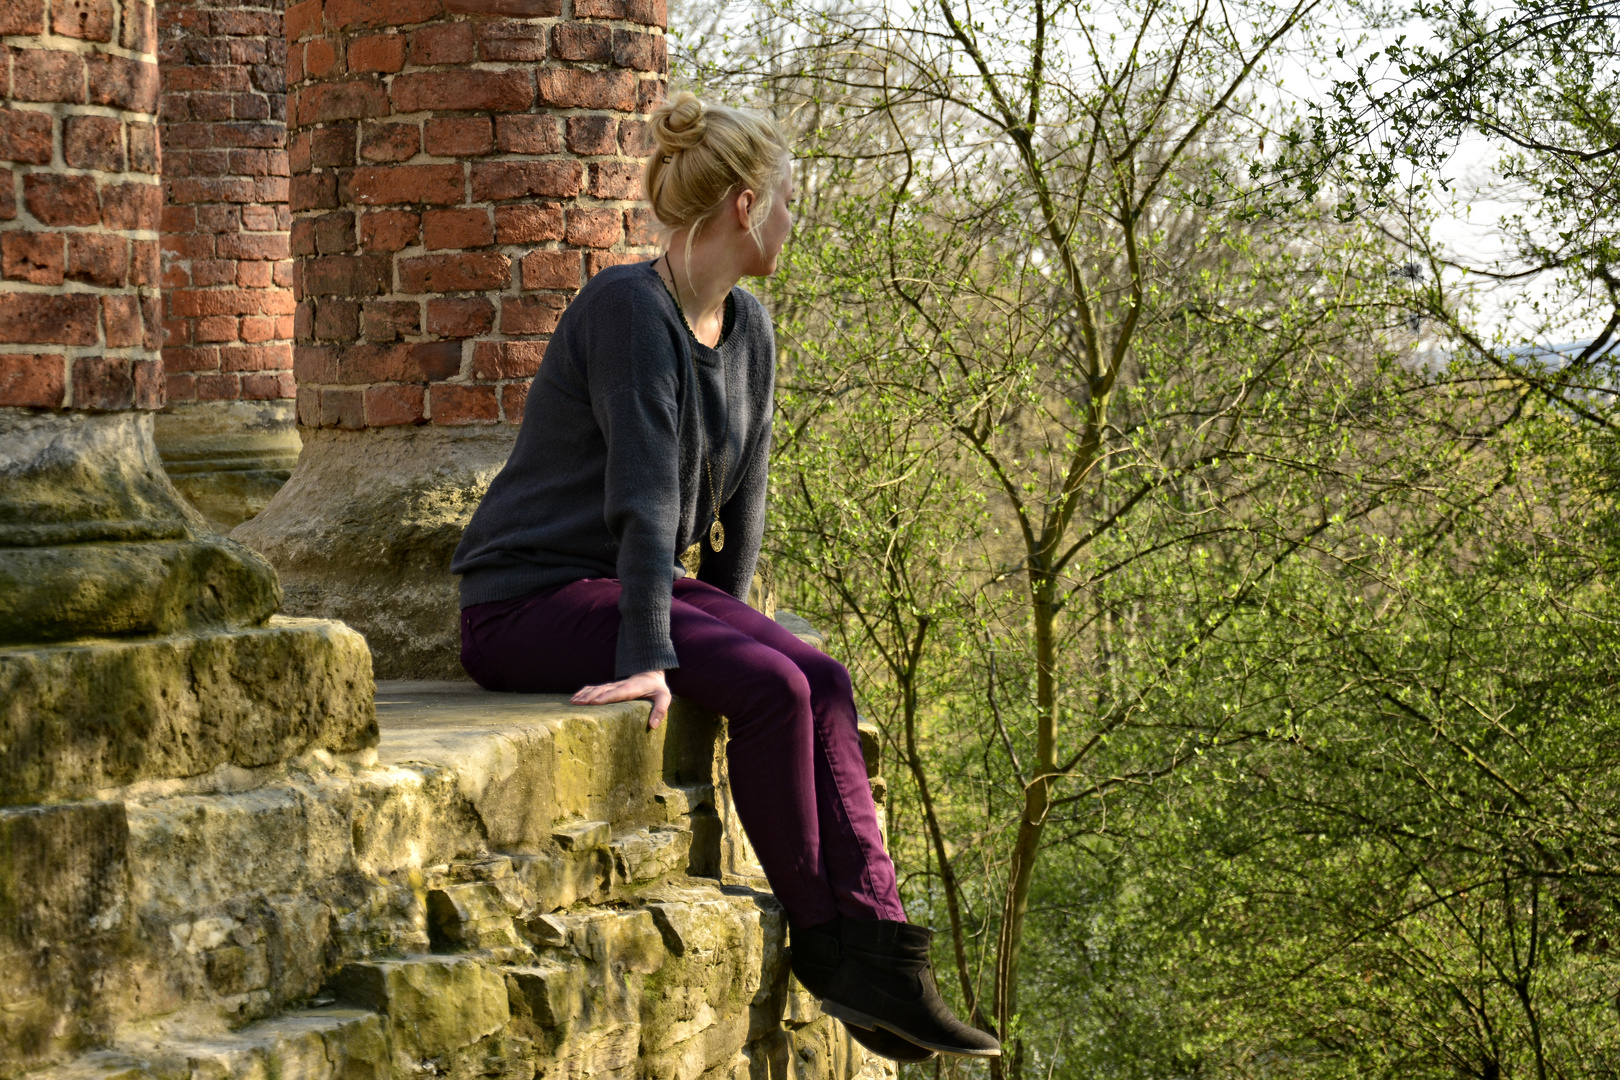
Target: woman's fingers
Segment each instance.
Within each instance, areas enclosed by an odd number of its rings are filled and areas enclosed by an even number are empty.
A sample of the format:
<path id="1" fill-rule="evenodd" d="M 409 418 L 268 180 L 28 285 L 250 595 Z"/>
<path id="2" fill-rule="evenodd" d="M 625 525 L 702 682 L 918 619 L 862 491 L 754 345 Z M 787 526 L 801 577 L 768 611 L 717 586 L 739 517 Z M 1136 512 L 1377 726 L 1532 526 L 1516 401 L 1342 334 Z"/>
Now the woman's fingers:
<path id="1" fill-rule="evenodd" d="M 657 728 L 666 717 L 672 697 L 662 670 L 642 673 L 610 683 L 586 686 L 572 696 L 571 703 L 593 705 L 645 699 L 652 700 L 652 709 L 649 718 L 649 728 Z"/>

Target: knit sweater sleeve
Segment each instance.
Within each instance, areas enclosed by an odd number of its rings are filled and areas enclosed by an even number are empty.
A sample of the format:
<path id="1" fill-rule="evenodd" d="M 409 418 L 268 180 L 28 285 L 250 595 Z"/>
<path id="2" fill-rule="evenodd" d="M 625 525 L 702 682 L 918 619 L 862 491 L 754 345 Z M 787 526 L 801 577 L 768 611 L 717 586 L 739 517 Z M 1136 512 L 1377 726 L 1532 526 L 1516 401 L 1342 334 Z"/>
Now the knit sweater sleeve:
<path id="1" fill-rule="evenodd" d="M 656 320 L 617 318 L 596 321 L 587 350 L 592 407 L 606 443 L 604 521 L 618 544 L 617 571 L 622 587 L 619 605 L 621 616 L 615 663 L 616 678 L 680 666 L 670 636 L 670 615 L 676 535 L 679 529 L 678 352 Z"/>

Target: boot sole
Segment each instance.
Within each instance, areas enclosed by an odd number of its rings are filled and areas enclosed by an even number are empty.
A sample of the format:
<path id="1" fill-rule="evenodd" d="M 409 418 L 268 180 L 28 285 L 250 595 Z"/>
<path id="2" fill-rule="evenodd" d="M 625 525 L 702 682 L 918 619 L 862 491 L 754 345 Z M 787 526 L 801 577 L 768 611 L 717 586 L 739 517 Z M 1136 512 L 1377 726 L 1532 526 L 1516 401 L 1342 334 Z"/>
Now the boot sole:
<path id="1" fill-rule="evenodd" d="M 845 1023 L 868 1029 L 880 1028 L 923 1048 L 943 1055 L 978 1058 L 992 1058 L 1001 1056 L 1000 1048 L 991 1050 L 977 1050 L 926 1041 L 869 1015 L 834 1001 L 823 998 L 821 1002 L 822 1011 Z"/>

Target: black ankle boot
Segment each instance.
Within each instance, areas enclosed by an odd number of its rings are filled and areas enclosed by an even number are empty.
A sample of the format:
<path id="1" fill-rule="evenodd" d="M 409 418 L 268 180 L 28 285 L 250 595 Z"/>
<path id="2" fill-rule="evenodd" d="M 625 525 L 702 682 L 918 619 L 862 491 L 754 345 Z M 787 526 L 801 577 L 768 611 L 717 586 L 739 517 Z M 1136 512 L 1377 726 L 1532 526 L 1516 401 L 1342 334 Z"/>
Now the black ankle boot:
<path id="1" fill-rule="evenodd" d="M 845 918 L 838 921 L 839 964 L 822 997 L 822 1010 L 846 1023 L 870 1030 L 890 1032 L 926 1049 L 949 1055 L 976 1057 L 1000 1057 L 1000 1042 L 993 1036 L 961 1022 L 951 1012 L 937 990 L 928 952 L 933 930 L 892 920 L 860 920 Z"/>
<path id="2" fill-rule="evenodd" d="M 844 920 L 840 918 L 828 923 L 806 929 L 790 928 L 790 967 L 800 984 L 813 996 L 821 1000 L 837 974 L 841 954 L 839 924 Z M 933 1059 L 937 1054 L 889 1031 L 858 1026 L 845 1021 L 845 1027 L 852 1039 L 873 1053 L 900 1063 L 922 1063 Z"/>

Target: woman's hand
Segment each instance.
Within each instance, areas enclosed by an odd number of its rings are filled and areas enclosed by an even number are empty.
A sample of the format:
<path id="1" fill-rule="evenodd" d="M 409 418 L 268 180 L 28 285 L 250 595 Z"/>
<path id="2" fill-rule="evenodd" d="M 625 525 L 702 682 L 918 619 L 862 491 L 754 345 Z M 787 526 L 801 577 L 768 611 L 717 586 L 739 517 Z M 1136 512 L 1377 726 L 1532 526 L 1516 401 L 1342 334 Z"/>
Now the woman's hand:
<path id="1" fill-rule="evenodd" d="M 657 728 L 667 715 L 672 699 L 663 670 L 652 670 L 610 683 L 584 687 L 573 695 L 571 700 L 575 704 L 604 704 L 645 699 L 653 701 L 648 728 Z"/>

